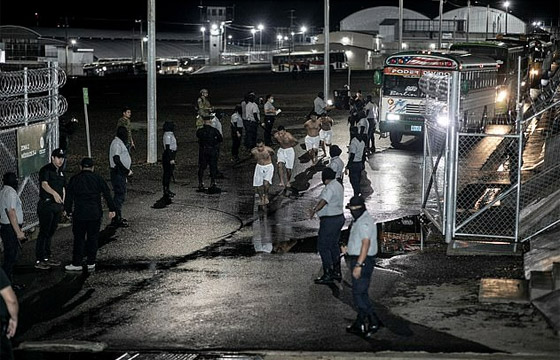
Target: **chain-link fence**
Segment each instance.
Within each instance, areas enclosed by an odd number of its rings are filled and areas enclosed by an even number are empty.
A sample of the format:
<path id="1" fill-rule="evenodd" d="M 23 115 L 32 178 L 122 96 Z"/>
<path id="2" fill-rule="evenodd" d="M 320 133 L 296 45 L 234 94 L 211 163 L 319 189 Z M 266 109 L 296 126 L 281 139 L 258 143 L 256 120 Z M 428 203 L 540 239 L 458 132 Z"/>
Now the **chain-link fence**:
<path id="1" fill-rule="evenodd" d="M 8 72 L 0 72 L 0 157 L 2 161 L 0 165 L 0 173 L 3 174 L 9 171 L 16 173 L 20 179 L 18 193 L 22 201 L 24 217 L 24 231 L 38 224 L 36 208 L 39 197 L 39 179 L 36 171 L 24 176 L 20 172 L 20 149 L 18 149 L 18 132 L 32 124 L 45 124 L 45 141 L 44 146 L 48 154 L 58 146 L 58 119 L 67 109 L 67 100 L 58 94 L 58 88 L 64 85 L 66 78 L 65 73 L 55 64 L 49 64 L 46 68 Z"/>
<path id="2" fill-rule="evenodd" d="M 451 229 L 454 237 L 475 237 L 479 239 L 498 239 L 510 242 L 524 241 L 560 222 L 560 96 L 557 91 L 560 81 L 559 72 L 542 87 L 540 95 L 526 104 L 522 110 L 526 120 L 518 119 L 519 126 L 512 124 L 492 124 L 485 127 L 484 133 L 457 132 L 454 146 L 448 143 L 449 135 L 437 119 L 447 112 L 448 99 L 444 98 L 445 83 L 450 81 L 448 76 L 429 75 L 420 82 L 421 90 L 428 95 L 426 101 L 426 126 L 424 146 L 424 185 L 423 212 L 444 234 L 446 229 Z M 446 87 L 450 89 L 455 85 L 448 83 Z M 447 227 L 449 221 L 453 222 L 452 227 Z M 453 192 L 446 192 L 451 187 Z"/>

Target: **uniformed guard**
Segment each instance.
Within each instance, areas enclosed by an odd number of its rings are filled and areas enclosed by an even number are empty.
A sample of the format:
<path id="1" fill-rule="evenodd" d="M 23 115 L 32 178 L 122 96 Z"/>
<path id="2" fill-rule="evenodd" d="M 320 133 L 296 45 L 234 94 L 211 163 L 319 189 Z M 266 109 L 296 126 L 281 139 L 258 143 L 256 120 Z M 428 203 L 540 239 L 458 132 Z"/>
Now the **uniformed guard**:
<path id="1" fill-rule="evenodd" d="M 203 180 L 204 172 L 209 165 L 210 169 L 210 173 L 211 183 L 208 192 L 217 192 L 216 182 L 215 182 L 217 174 L 218 150 L 218 146 L 223 140 L 223 138 L 219 131 L 211 125 L 211 118 L 205 118 L 204 120 L 203 127 L 197 130 L 196 134 L 199 144 L 198 178 L 199 182 L 199 191 L 206 191 Z"/>
<path id="2" fill-rule="evenodd" d="M 4 261 L 2 267 L 11 282 L 13 283 L 13 269 L 20 253 L 20 241 L 25 240 L 25 235 L 21 228 L 23 221 L 22 203 L 20 198 L 17 193 L 18 185 L 18 180 L 17 175 L 13 172 L 6 172 L 3 177 L 3 186 L 0 192 L 0 236 L 2 240 L 4 248 Z"/>

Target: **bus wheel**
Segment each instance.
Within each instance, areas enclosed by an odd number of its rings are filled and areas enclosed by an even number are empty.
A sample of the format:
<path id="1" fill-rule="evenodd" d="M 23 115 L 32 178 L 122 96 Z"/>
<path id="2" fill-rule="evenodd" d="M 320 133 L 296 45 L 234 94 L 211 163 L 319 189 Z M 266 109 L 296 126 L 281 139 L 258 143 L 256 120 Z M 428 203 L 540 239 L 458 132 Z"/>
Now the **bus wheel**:
<path id="1" fill-rule="evenodd" d="M 390 134 L 391 145 L 394 147 L 399 145 L 401 142 L 403 134 L 401 132 L 395 131 L 391 131 Z"/>

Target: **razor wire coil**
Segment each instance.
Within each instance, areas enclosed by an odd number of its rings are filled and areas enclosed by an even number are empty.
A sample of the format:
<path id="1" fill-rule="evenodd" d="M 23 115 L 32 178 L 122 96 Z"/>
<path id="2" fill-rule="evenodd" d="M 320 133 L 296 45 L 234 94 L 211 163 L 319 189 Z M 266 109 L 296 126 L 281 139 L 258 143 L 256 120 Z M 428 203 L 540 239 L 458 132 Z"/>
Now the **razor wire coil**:
<path id="1" fill-rule="evenodd" d="M 0 99 L 18 96 L 22 96 L 26 94 L 35 94 L 51 90 L 62 87 L 66 82 L 67 79 L 66 74 L 60 67 L 49 67 L 48 68 L 21 70 L 22 71 L 0 72 Z M 56 83 L 52 82 L 56 75 Z"/>

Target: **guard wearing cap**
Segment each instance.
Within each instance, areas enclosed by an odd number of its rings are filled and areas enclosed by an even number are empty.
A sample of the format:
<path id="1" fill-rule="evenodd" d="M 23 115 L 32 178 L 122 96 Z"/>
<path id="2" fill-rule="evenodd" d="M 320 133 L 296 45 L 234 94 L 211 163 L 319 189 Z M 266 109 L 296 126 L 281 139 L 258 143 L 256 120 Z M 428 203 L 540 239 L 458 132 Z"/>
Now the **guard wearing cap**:
<path id="1" fill-rule="evenodd" d="M 39 221 L 39 233 L 36 242 L 36 260 L 35 269 L 48 270 L 52 266 L 59 266 L 60 262 L 51 257 L 51 241 L 63 213 L 65 194 L 66 181 L 62 169 L 66 153 L 63 149 L 57 148 L 51 154 L 51 162 L 40 169 L 39 174 L 40 189 L 39 192 L 39 200 L 37 210 Z"/>
<path id="2" fill-rule="evenodd" d="M 114 218 L 116 209 L 109 187 L 103 178 L 94 172 L 94 163 L 92 158 L 87 157 L 82 159 L 80 165 L 81 171 L 70 179 L 68 186 L 67 196 L 65 202 L 65 209 L 68 214 L 72 214 L 72 228 L 74 240 L 72 263 L 64 267 L 68 271 L 83 271 L 82 263 L 84 258 L 84 247 L 87 260 L 86 264 L 89 271 L 95 270 L 96 258 L 98 247 L 98 240 L 102 217 L 103 213 L 101 201 L 101 195 L 103 196 L 109 209 L 109 219 Z"/>
<path id="3" fill-rule="evenodd" d="M 368 291 L 377 252 L 377 230 L 376 225 L 367 210 L 365 204 L 364 199 L 360 196 L 353 196 L 347 206 L 351 213 L 353 218 L 347 246 L 347 261 L 351 270 L 353 302 L 358 311 L 357 318 L 352 325 L 347 327 L 347 331 L 365 337 L 369 337 L 378 330 L 381 324 L 374 311 L 374 309 L 369 298 Z"/>
<path id="4" fill-rule="evenodd" d="M 320 195 L 318 202 L 311 211 L 311 219 L 316 212 L 320 219 L 320 225 L 318 234 L 317 249 L 321 257 L 323 268 L 323 275 L 315 280 L 315 284 L 331 284 L 335 280 L 341 281 L 340 256 L 339 242 L 342 228 L 345 222 L 345 218 L 343 212 L 344 191 L 342 185 L 335 179 L 336 173 L 330 168 L 325 168 L 322 172 L 322 180 L 325 186 Z"/>
<path id="5" fill-rule="evenodd" d="M 0 234 L 4 249 L 4 261 L 2 267 L 10 281 L 13 283 L 13 269 L 16 263 L 20 253 L 20 241 L 25 240 L 25 235 L 22 229 L 23 218 L 22 203 L 20 198 L 17 193 L 18 187 L 18 180 L 17 175 L 13 172 L 6 172 L 3 176 L 3 186 L 0 192 Z"/>
<path id="6" fill-rule="evenodd" d="M 336 175 L 336 180 L 340 182 L 342 185 L 343 181 L 344 169 L 344 164 L 340 156 L 342 152 L 342 151 L 338 145 L 332 145 L 330 149 L 331 160 L 330 161 L 328 165 L 329 168 L 333 169 Z"/>

